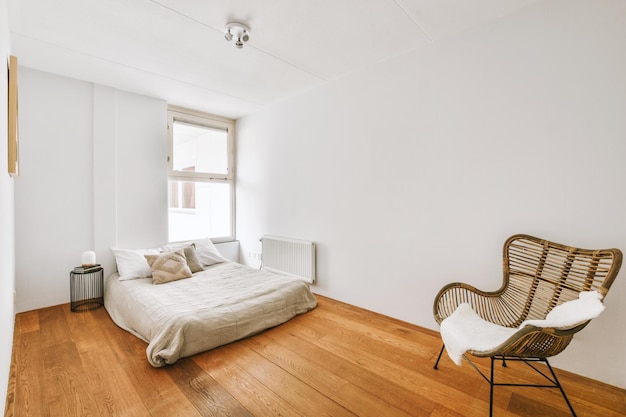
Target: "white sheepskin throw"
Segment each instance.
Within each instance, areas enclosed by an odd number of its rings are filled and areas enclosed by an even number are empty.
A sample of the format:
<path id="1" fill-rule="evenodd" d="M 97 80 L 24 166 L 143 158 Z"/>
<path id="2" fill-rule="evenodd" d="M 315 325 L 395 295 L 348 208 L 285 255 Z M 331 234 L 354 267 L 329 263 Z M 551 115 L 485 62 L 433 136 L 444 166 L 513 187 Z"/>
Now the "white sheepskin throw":
<path id="1" fill-rule="evenodd" d="M 548 314 L 544 320 L 527 320 L 522 323 L 519 328 L 510 328 L 497 325 L 484 320 L 477 315 L 468 303 L 460 304 L 452 315 L 442 321 L 440 327 L 441 335 L 448 355 L 456 365 L 461 365 L 463 355 L 467 350 L 487 351 L 499 346 L 521 329 L 527 325 L 531 325 L 544 328 L 554 327 L 559 328 L 570 327 L 594 318 L 598 317 L 604 309 L 602 302 L 602 295 L 596 291 L 580 292 L 578 299 L 566 302 L 557 306 Z"/>

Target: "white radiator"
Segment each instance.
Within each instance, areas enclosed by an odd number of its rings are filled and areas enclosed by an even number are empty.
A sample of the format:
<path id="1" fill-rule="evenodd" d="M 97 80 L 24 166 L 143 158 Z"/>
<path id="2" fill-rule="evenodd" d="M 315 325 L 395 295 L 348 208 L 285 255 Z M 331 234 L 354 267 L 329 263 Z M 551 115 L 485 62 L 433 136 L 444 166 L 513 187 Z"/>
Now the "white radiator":
<path id="1" fill-rule="evenodd" d="M 268 235 L 264 235 L 261 239 L 262 245 L 262 263 L 261 268 L 269 271 L 283 273 L 303 280 L 310 283 L 314 283 L 316 279 L 315 256 L 315 242 L 296 239 L 280 237 Z"/>

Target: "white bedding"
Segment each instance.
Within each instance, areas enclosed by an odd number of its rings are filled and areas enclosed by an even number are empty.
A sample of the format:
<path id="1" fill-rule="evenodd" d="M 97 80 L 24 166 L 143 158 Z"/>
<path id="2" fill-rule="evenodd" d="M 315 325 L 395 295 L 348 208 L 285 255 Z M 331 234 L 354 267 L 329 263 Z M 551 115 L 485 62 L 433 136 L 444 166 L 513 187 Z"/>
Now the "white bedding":
<path id="1" fill-rule="evenodd" d="M 147 356 L 151 365 L 158 367 L 173 363 L 179 359 L 232 342 L 285 322 L 297 315 L 312 309 L 318 304 L 306 283 L 283 275 L 258 270 L 233 262 L 225 262 L 211 266 L 189 278 L 153 286 L 151 277 L 120 281 L 117 274 L 109 276 L 105 283 L 104 293 L 105 307 L 112 319 L 117 325 L 147 342 Z"/>

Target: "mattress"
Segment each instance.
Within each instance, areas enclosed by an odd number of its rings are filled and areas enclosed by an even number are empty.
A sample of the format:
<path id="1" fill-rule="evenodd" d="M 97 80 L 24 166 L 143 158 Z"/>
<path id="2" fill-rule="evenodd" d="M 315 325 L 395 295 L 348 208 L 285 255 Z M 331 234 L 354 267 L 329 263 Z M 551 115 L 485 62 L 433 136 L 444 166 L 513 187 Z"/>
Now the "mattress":
<path id="1" fill-rule="evenodd" d="M 158 285 L 154 285 L 151 278 L 144 278 L 120 281 L 115 273 L 106 279 L 104 289 L 105 308 L 112 319 L 117 325 L 148 343 L 146 351 L 148 360 L 152 366 L 159 367 L 176 362 L 180 358 L 190 356 L 252 335 L 285 322 L 316 307 L 316 299 L 305 282 L 283 275 L 255 269 L 233 262 L 223 262 L 209 267 L 189 278 Z"/>

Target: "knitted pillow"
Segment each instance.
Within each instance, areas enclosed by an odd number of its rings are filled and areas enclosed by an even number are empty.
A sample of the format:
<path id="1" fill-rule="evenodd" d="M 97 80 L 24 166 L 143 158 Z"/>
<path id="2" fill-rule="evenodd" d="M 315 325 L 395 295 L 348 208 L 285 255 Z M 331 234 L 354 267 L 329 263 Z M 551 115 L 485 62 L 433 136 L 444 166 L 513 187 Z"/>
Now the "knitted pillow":
<path id="1" fill-rule="evenodd" d="M 152 271 L 153 280 L 153 284 L 160 284 L 191 277 L 192 273 L 187 263 L 184 252 L 184 249 L 180 249 L 173 252 L 168 252 L 157 254 L 144 255 Z"/>

